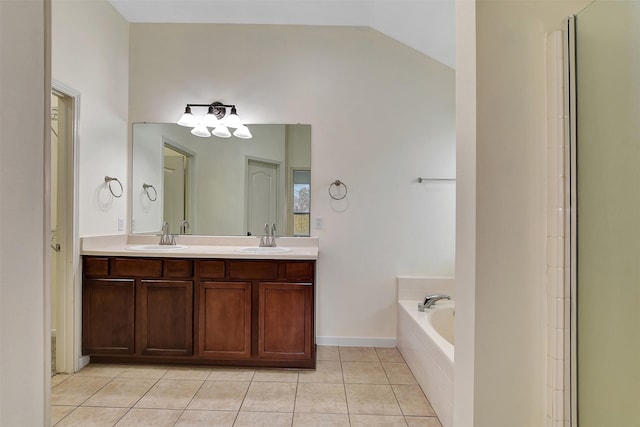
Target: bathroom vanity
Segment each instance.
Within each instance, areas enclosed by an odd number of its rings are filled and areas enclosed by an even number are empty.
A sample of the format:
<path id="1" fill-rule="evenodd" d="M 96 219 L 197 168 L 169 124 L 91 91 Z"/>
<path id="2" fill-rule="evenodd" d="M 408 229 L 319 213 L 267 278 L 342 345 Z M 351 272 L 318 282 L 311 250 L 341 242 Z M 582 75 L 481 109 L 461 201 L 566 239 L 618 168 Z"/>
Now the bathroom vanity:
<path id="1" fill-rule="evenodd" d="M 82 344 L 83 354 L 90 355 L 92 362 L 157 363 L 303 368 L 315 368 L 314 302 L 317 243 L 315 247 L 291 247 L 288 252 L 242 252 L 242 241 L 234 241 L 232 245 L 188 245 L 185 249 L 173 251 L 130 251 L 131 242 L 83 245 L 82 256 L 83 276 L 82 309 L 83 323 Z"/>

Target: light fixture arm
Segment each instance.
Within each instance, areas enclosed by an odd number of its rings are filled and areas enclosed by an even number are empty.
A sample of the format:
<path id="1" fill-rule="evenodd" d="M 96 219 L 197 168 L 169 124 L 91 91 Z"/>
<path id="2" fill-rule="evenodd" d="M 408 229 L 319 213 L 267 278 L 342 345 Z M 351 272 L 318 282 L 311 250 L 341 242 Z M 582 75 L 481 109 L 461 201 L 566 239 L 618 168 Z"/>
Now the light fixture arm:
<path id="1" fill-rule="evenodd" d="M 224 104 L 216 101 L 210 104 L 188 103 L 185 107 L 208 107 L 210 112 L 215 115 L 218 120 L 221 120 L 226 114 L 226 108 L 236 108 L 235 105 L 228 104 Z"/>

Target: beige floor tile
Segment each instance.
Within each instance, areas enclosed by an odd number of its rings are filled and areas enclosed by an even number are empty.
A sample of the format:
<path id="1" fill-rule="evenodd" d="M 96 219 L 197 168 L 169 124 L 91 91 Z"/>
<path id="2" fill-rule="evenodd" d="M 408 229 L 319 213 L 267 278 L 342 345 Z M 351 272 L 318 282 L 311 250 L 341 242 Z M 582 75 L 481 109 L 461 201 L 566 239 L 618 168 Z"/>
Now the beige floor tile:
<path id="1" fill-rule="evenodd" d="M 350 417 L 351 421 L 351 427 L 406 427 L 407 425 L 404 416 L 377 415 L 353 415 Z"/>
<path id="2" fill-rule="evenodd" d="M 349 414 L 387 415 L 403 415 L 390 385 L 358 384 L 345 384 Z"/>
<path id="3" fill-rule="evenodd" d="M 125 365 L 93 364 L 89 364 L 73 375 L 76 376 L 85 376 L 102 377 L 106 377 L 113 378 L 118 376 L 126 367 Z"/>
<path id="4" fill-rule="evenodd" d="M 237 415 L 237 411 L 213 411 L 191 410 L 185 410 L 174 427 L 232 427 Z"/>
<path id="5" fill-rule="evenodd" d="M 60 384 L 71 377 L 71 375 L 65 374 L 57 374 L 51 377 L 51 386 L 52 388 Z"/>
<path id="6" fill-rule="evenodd" d="M 435 416 L 436 414 L 419 386 L 415 385 L 393 385 L 393 390 L 404 415 L 409 416 Z"/>
<path id="7" fill-rule="evenodd" d="M 156 379 L 141 379 L 115 378 L 108 384 L 83 403 L 83 406 L 122 407 L 132 407 L 155 383 Z"/>
<path id="8" fill-rule="evenodd" d="M 71 405 L 78 406 L 88 399 L 113 379 L 109 378 L 99 377 L 80 377 L 75 375 L 52 389 L 51 394 L 51 405 Z"/>
<path id="9" fill-rule="evenodd" d="M 249 382 L 229 381 L 205 381 L 205 382 L 189 404 L 187 409 L 211 410 L 230 411 L 238 411 L 245 397 L 250 384 Z"/>
<path id="10" fill-rule="evenodd" d="M 391 384 L 395 384 L 416 385 L 417 383 L 413 374 L 406 363 L 387 363 L 383 362 L 382 364 L 388 379 Z"/>
<path id="11" fill-rule="evenodd" d="M 54 425 L 64 418 L 76 408 L 76 406 L 51 406 L 51 424 Z"/>
<path id="12" fill-rule="evenodd" d="M 409 427 L 442 427 L 442 426 L 437 417 L 413 417 L 407 416 L 405 418 Z"/>
<path id="13" fill-rule="evenodd" d="M 385 362 L 400 363 L 404 363 L 405 361 L 397 348 L 385 348 L 377 347 L 375 349 L 380 361 Z"/>
<path id="14" fill-rule="evenodd" d="M 298 370 L 282 370 L 274 369 L 272 370 L 257 370 L 253 378 L 253 381 L 264 382 L 294 382 L 294 383 L 298 381 Z"/>
<path id="15" fill-rule="evenodd" d="M 118 378 L 143 379 L 159 379 L 166 374 L 168 369 L 166 367 L 156 366 L 129 366 L 122 370 L 118 376 Z"/>
<path id="16" fill-rule="evenodd" d="M 293 419 L 293 427 L 350 427 L 349 417 L 348 414 L 325 414 L 307 413 L 295 412 Z"/>
<path id="17" fill-rule="evenodd" d="M 293 413 L 265 412 L 240 412 L 234 424 L 234 427 L 289 427 L 292 425 Z"/>
<path id="18" fill-rule="evenodd" d="M 316 353 L 316 360 L 319 361 L 321 360 L 326 361 L 340 361 L 339 347 L 335 346 L 318 346 Z"/>
<path id="19" fill-rule="evenodd" d="M 379 362 L 378 355 L 373 347 L 339 347 L 340 356 L 341 362 Z"/>
<path id="20" fill-rule="evenodd" d="M 139 427 L 143 426 L 164 427 L 172 427 L 182 412 L 181 410 L 144 409 L 133 408 L 114 426 L 119 427 Z"/>
<path id="21" fill-rule="evenodd" d="M 301 383 L 300 383 L 298 385 L 295 403 L 295 412 L 329 413 L 338 414 L 348 413 L 344 388 L 342 384 Z"/>
<path id="22" fill-rule="evenodd" d="M 231 368 L 213 368 L 207 379 L 207 380 L 228 381 L 232 381 L 249 382 L 252 380 L 255 373 L 255 369 Z"/>
<path id="23" fill-rule="evenodd" d="M 331 383 L 338 384 L 343 383 L 343 378 L 341 366 L 341 363 L 336 361 L 328 361 L 320 360 L 316 362 L 316 370 L 302 371 L 299 372 L 299 377 L 298 381 L 301 383 L 309 383 L 313 382 L 318 383 Z"/>
<path id="24" fill-rule="evenodd" d="M 296 392 L 297 384 L 293 383 L 265 382 L 253 382 L 250 386 L 240 411 L 246 411 L 283 412 L 293 412 Z"/>
<path id="25" fill-rule="evenodd" d="M 374 384 L 390 384 L 381 363 L 379 362 L 342 362 L 342 368 L 344 380 L 345 383 Z"/>
<path id="26" fill-rule="evenodd" d="M 177 409 L 184 409 L 189 403 L 203 384 L 205 380 L 167 380 L 161 379 L 135 404 L 135 407 L 142 408 Z"/>
<path id="27" fill-rule="evenodd" d="M 169 379 L 192 380 L 206 380 L 211 372 L 211 368 L 191 367 L 177 367 L 173 368 L 169 368 L 162 378 L 163 379 Z"/>
<path id="28" fill-rule="evenodd" d="M 129 409 L 127 408 L 110 408 L 88 407 L 79 407 L 55 426 L 57 427 L 111 427 L 118 422 Z"/>

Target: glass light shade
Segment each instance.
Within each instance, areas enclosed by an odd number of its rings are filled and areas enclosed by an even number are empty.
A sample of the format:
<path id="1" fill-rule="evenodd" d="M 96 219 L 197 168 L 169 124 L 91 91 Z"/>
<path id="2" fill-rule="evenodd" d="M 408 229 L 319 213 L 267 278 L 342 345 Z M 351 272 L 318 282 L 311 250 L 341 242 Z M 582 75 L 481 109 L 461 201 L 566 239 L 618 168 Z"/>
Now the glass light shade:
<path id="1" fill-rule="evenodd" d="M 223 122 L 227 127 L 238 128 L 243 125 L 238 115 L 235 107 L 231 107 L 231 111 L 228 115 L 223 118 Z"/>
<path id="2" fill-rule="evenodd" d="M 212 132 L 212 134 L 218 137 L 224 138 L 228 138 L 232 136 L 228 129 L 225 125 L 218 125 Z"/>
<path id="3" fill-rule="evenodd" d="M 252 135 L 249 130 L 247 126 L 243 125 L 239 126 L 233 134 L 236 137 L 244 139 L 251 139 Z"/>
<path id="4" fill-rule="evenodd" d="M 211 134 L 207 128 L 203 123 L 199 123 L 198 125 L 191 130 L 191 133 L 196 136 L 201 137 L 209 137 L 212 135 Z"/>
<path id="5" fill-rule="evenodd" d="M 197 121 L 195 117 L 191 112 L 191 107 L 187 106 L 184 113 L 181 117 L 177 122 L 177 124 L 182 126 L 189 127 L 193 127 L 197 125 Z"/>
<path id="6" fill-rule="evenodd" d="M 219 125 L 219 121 L 217 117 L 214 113 L 214 111 L 213 107 L 209 107 L 208 113 L 204 116 L 204 118 L 203 122 L 205 126 L 212 128 L 214 128 Z"/>

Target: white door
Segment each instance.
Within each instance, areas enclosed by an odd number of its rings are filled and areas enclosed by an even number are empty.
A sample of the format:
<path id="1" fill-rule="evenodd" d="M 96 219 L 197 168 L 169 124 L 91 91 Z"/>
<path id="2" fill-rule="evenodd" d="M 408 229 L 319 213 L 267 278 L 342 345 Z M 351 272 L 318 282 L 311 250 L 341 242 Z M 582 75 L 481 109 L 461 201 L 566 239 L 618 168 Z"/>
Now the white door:
<path id="1" fill-rule="evenodd" d="M 247 171 L 247 234 L 259 236 L 264 235 L 264 228 L 265 224 L 273 225 L 277 223 L 278 187 L 278 164 L 259 161 L 249 160 Z"/>
<path id="2" fill-rule="evenodd" d="M 185 157 L 182 155 L 165 155 L 164 160 L 164 205 L 163 220 L 169 222 L 170 232 L 174 234 L 179 233 L 182 221 L 186 219 L 185 210 Z"/>

